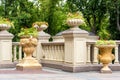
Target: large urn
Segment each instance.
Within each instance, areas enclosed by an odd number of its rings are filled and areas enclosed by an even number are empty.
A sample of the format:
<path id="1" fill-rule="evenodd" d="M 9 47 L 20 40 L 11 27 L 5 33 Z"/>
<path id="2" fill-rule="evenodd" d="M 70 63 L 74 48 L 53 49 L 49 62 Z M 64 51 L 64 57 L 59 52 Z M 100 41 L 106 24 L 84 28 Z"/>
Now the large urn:
<path id="1" fill-rule="evenodd" d="M 24 54 L 25 52 L 25 58 L 24 56 L 23 60 L 20 61 L 18 65 L 17 63 L 16 69 L 19 70 L 40 70 L 41 68 L 41 64 L 39 64 L 39 63 L 36 59 L 32 57 L 33 53 L 35 50 L 37 46 L 38 40 L 37 42 L 37 38 L 31 37 L 22 37 L 20 40 L 20 45 L 22 46 L 23 50 Z"/>
<path id="2" fill-rule="evenodd" d="M 103 64 L 103 68 L 101 69 L 101 73 L 112 73 L 112 70 L 108 67 L 109 63 L 113 62 L 111 61 L 115 59 L 114 55 L 112 53 L 112 49 L 116 46 L 114 45 L 98 45 L 100 46 L 95 46 L 99 48 L 100 53 L 98 55 L 98 60 Z"/>

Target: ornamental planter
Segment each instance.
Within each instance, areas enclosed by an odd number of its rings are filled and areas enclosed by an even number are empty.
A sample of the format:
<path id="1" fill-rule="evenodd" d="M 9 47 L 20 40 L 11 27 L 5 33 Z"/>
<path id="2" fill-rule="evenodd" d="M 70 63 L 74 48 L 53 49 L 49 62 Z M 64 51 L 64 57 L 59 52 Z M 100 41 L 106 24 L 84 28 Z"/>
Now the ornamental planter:
<path id="1" fill-rule="evenodd" d="M 0 24 L 0 30 L 4 31 L 2 30 L 8 30 L 11 26 L 7 24 Z"/>
<path id="2" fill-rule="evenodd" d="M 40 26 L 36 25 L 34 26 L 39 32 L 44 30 L 47 29 L 48 26 L 44 24 L 43 24 Z"/>
<path id="3" fill-rule="evenodd" d="M 48 23 L 46 22 L 35 22 L 31 25 L 39 31 L 39 32 L 44 30 L 47 29 L 48 25 Z"/>
<path id="4" fill-rule="evenodd" d="M 79 19 L 73 19 L 75 18 L 67 20 L 67 24 L 72 28 L 78 28 L 79 25 L 83 24 L 83 20 Z"/>
<path id="5" fill-rule="evenodd" d="M 100 54 L 98 54 L 98 59 L 103 65 L 103 67 L 100 72 L 103 73 L 112 73 L 112 71 L 108 66 L 108 64 L 112 62 L 112 60 L 116 59 L 115 58 L 113 54 L 112 53 L 112 49 L 116 46 L 114 45 L 99 45 L 95 47 L 99 48 L 100 52 Z"/>
<path id="6" fill-rule="evenodd" d="M 0 17 L 0 29 L 1 31 L 5 31 L 9 29 L 10 27 L 14 27 L 13 23 L 7 18 Z"/>
<path id="7" fill-rule="evenodd" d="M 41 68 L 41 64 L 39 64 L 39 63 L 36 59 L 32 57 L 33 53 L 35 50 L 37 46 L 38 41 L 37 40 L 36 38 L 30 37 L 25 37 L 25 36 L 21 38 L 20 41 L 20 45 L 22 46 L 23 50 L 23 51 L 26 55 L 23 59 L 23 60 L 18 63 L 20 64 L 17 64 L 16 69 L 19 70 L 40 70 Z"/>

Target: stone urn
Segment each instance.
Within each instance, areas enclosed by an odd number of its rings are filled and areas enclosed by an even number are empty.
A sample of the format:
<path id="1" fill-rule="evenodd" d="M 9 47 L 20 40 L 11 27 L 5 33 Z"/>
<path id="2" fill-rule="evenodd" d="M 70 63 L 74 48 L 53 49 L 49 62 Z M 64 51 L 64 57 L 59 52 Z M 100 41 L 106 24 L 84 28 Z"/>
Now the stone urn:
<path id="1" fill-rule="evenodd" d="M 47 29 L 48 26 L 44 24 L 40 25 L 42 26 L 34 25 L 34 26 L 38 31 L 42 31 L 46 29 Z"/>
<path id="2" fill-rule="evenodd" d="M 5 24 L 0 24 L 0 30 L 2 31 L 7 30 L 12 26 Z"/>
<path id="3" fill-rule="evenodd" d="M 103 68 L 101 69 L 101 73 L 112 73 L 112 70 L 108 67 L 109 63 L 113 62 L 111 61 L 115 59 L 114 55 L 112 53 L 112 49 L 116 46 L 114 45 L 98 45 L 100 46 L 95 46 L 99 49 L 100 53 L 98 55 L 98 60 L 103 64 Z"/>
<path id="4" fill-rule="evenodd" d="M 7 24 L 0 24 L 0 36 L 5 36 L 3 37 L 7 36 L 5 37 L 11 37 L 9 36 L 13 37 L 13 34 L 12 34 L 7 31 L 10 27 L 11 29 L 11 26 Z"/>
<path id="5" fill-rule="evenodd" d="M 67 20 L 67 23 L 69 27 L 70 25 L 71 29 L 74 28 L 78 28 L 79 25 L 83 24 L 84 21 L 80 19 L 73 19 L 75 18 Z"/>
<path id="6" fill-rule="evenodd" d="M 48 25 L 48 23 L 44 21 L 38 22 L 39 21 L 35 22 L 31 25 L 39 31 L 39 32 L 44 30 L 47 29 Z"/>
<path id="7" fill-rule="evenodd" d="M 38 41 L 37 38 L 31 37 L 27 37 L 23 36 L 25 37 L 21 37 L 20 42 L 21 47 L 22 45 L 23 51 L 25 54 L 25 58 L 24 56 L 23 60 L 20 61 L 18 65 L 17 63 L 16 69 L 19 70 L 40 70 L 41 68 L 41 64 L 39 64 L 39 63 L 36 59 L 32 57 L 33 53 L 35 50 L 37 46 Z"/>
<path id="8" fill-rule="evenodd" d="M 33 22 L 33 27 L 37 29 L 38 33 L 38 38 L 40 42 L 47 42 L 45 41 L 49 42 L 48 41 L 50 37 L 51 36 L 47 33 L 43 31 L 48 28 L 48 23 L 46 22 L 35 22 L 34 24 Z"/>

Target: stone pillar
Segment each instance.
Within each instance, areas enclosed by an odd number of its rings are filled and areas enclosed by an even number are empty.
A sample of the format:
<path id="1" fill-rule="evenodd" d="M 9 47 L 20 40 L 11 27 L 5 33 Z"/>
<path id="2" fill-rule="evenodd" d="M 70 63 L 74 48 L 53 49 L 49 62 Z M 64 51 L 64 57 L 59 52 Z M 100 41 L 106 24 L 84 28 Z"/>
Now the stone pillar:
<path id="1" fill-rule="evenodd" d="M 87 55 L 86 57 L 87 53 L 86 39 L 87 40 L 86 38 L 88 37 L 88 32 L 84 30 L 82 30 L 78 28 L 72 28 L 68 30 L 66 30 L 63 34 L 63 36 L 65 40 L 65 52 L 64 63 L 66 63 L 62 66 L 66 67 L 64 66 L 69 67 L 71 66 L 72 69 L 76 69 L 73 67 L 77 67 L 78 65 L 82 65 L 86 64 L 87 60 L 86 62 L 87 58 Z M 70 69 L 68 68 L 63 68 L 66 69 Z"/>
<path id="2" fill-rule="evenodd" d="M 13 35 L 7 31 L 5 30 L 1 31 L 0 32 L 0 64 L 11 64 L 12 62 L 12 41 Z"/>
<path id="3" fill-rule="evenodd" d="M 64 38 L 63 38 L 62 34 L 64 31 L 57 33 L 56 35 L 51 38 L 53 38 L 53 42 L 64 42 Z"/>
<path id="4" fill-rule="evenodd" d="M 53 42 L 64 42 L 64 40 L 63 36 L 54 36 L 53 38 Z"/>
<path id="5" fill-rule="evenodd" d="M 49 42 L 50 35 L 44 32 L 45 31 L 40 31 L 38 34 L 38 44 L 37 49 L 34 53 L 33 56 L 37 58 L 37 60 L 38 60 L 42 59 L 43 55 L 43 54 L 42 50 L 43 52 L 42 47 L 41 43 L 48 42 Z"/>

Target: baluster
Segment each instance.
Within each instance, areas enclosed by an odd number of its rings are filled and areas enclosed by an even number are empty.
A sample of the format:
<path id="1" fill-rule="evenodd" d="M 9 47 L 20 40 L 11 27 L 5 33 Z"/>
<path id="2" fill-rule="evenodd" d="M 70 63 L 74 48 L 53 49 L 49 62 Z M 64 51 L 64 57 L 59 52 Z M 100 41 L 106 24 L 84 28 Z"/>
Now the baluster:
<path id="1" fill-rule="evenodd" d="M 16 56 L 17 52 L 17 47 L 18 46 L 14 45 L 14 58 L 13 58 L 15 62 L 17 60 Z"/>
<path id="2" fill-rule="evenodd" d="M 54 60 L 54 52 L 53 54 L 54 49 L 54 45 L 52 45 L 50 46 L 51 56 L 51 60 Z"/>
<path id="3" fill-rule="evenodd" d="M 52 52 L 51 53 L 53 61 L 54 59 L 55 61 L 55 56 L 54 47 L 56 46 L 52 45 L 51 48 Z"/>
<path id="4" fill-rule="evenodd" d="M 119 63 L 118 56 L 118 43 L 115 48 L 115 63 Z"/>
<path id="5" fill-rule="evenodd" d="M 56 49 L 57 51 L 57 46 L 55 44 L 54 49 L 54 57 L 56 61 L 57 59 L 57 53 Z"/>
<path id="6" fill-rule="evenodd" d="M 60 49 L 58 48 L 60 48 L 58 44 L 57 47 L 57 61 L 60 61 Z"/>
<path id="7" fill-rule="evenodd" d="M 56 45 L 56 60 L 59 61 L 59 47 L 60 46 Z"/>
<path id="8" fill-rule="evenodd" d="M 51 50 L 51 46 L 49 44 L 48 48 L 49 60 L 52 60 Z"/>
<path id="9" fill-rule="evenodd" d="M 59 48 L 59 60 L 62 61 L 62 55 L 63 57 L 62 52 L 62 45 L 60 45 Z"/>
<path id="10" fill-rule="evenodd" d="M 47 54 L 46 50 L 47 50 L 46 46 L 43 46 L 43 50 L 44 54 L 43 52 L 44 58 L 45 59 L 47 59 L 46 52 Z"/>
<path id="11" fill-rule="evenodd" d="M 42 59 L 45 59 L 46 58 L 45 53 L 46 49 L 45 51 L 45 46 L 42 46 L 42 50 L 41 48 L 42 52 Z"/>
<path id="12" fill-rule="evenodd" d="M 90 49 L 91 45 L 89 43 L 87 46 L 87 62 L 88 64 L 91 63 L 90 58 Z"/>
<path id="13" fill-rule="evenodd" d="M 52 54 L 51 45 L 49 45 L 49 51 L 48 49 L 49 53 L 48 51 L 49 56 L 49 60 L 52 60 Z"/>
<path id="14" fill-rule="evenodd" d="M 22 60 L 22 48 L 23 47 L 19 46 L 19 60 Z"/>
<path id="15" fill-rule="evenodd" d="M 64 60 L 64 56 L 65 58 L 64 51 L 64 45 L 62 45 L 61 48 L 62 60 L 63 62 Z"/>
<path id="16" fill-rule="evenodd" d="M 61 49 L 61 45 L 58 45 L 58 51 L 59 57 L 59 61 L 63 61 L 62 60 L 61 57 L 62 59 Z"/>
<path id="17" fill-rule="evenodd" d="M 94 46 L 93 45 L 94 49 L 94 58 L 93 63 L 96 63 L 94 64 L 98 63 L 98 58 L 97 60 L 98 52 L 98 48 Z"/>
<path id="18" fill-rule="evenodd" d="M 46 49 L 46 54 L 45 54 L 47 61 L 49 58 L 49 53 L 48 55 L 49 51 L 48 48 L 49 50 L 49 46 L 47 44 Z"/>
<path id="19" fill-rule="evenodd" d="M 60 61 L 63 61 L 63 54 L 62 45 L 59 46 L 60 54 L 59 53 L 60 56 Z"/>

